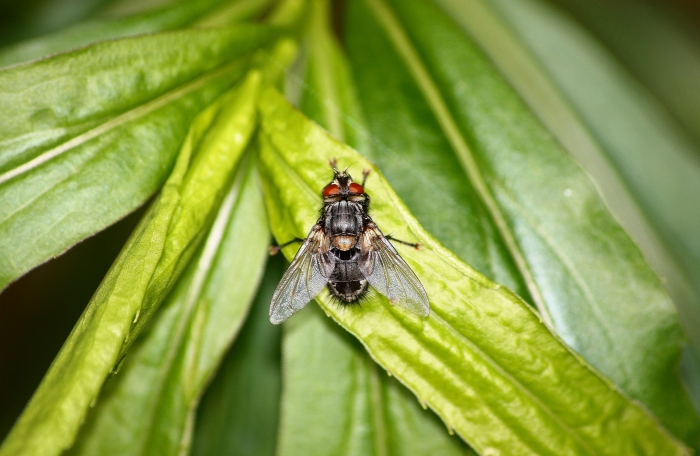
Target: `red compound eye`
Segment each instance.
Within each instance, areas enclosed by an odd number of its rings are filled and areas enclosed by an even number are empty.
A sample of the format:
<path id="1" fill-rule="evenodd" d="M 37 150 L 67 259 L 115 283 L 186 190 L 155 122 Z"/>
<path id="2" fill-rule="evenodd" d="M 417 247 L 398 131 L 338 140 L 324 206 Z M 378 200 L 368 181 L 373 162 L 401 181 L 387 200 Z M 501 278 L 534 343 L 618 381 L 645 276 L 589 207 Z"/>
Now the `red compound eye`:
<path id="1" fill-rule="evenodd" d="M 351 193 L 360 194 L 364 194 L 364 188 L 360 185 L 356 183 L 351 183 L 349 186 L 349 190 Z"/>
<path id="2" fill-rule="evenodd" d="M 328 184 L 323 190 L 323 196 L 326 197 L 337 195 L 339 192 L 339 186 L 336 184 Z"/>

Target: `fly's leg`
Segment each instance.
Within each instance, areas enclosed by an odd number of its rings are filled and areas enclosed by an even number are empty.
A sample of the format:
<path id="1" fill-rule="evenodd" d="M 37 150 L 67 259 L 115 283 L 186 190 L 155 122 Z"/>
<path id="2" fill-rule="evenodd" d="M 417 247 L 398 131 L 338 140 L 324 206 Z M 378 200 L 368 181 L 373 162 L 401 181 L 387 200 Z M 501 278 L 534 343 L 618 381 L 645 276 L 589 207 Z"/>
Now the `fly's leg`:
<path id="1" fill-rule="evenodd" d="M 384 237 L 390 241 L 399 243 L 408 246 L 415 248 L 417 250 L 421 250 L 422 246 L 420 243 L 412 243 L 398 239 L 395 238 L 390 235 L 387 235 Z"/>
<path id="2" fill-rule="evenodd" d="M 294 243 L 299 242 L 301 242 L 300 243 L 305 241 L 305 239 L 295 237 L 295 238 L 289 241 L 277 246 L 270 246 L 269 249 L 269 253 L 271 256 L 275 255 L 283 248 Z"/>
<path id="3" fill-rule="evenodd" d="M 370 170 L 368 169 L 364 169 L 363 172 L 363 178 L 361 186 L 364 187 L 368 176 L 370 174 Z"/>

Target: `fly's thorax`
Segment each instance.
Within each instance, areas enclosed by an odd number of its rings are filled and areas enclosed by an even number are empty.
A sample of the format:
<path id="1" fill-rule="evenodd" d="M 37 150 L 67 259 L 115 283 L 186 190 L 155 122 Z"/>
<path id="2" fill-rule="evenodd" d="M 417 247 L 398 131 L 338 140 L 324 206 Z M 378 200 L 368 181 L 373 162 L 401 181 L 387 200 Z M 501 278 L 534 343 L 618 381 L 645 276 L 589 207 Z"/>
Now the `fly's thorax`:
<path id="1" fill-rule="evenodd" d="M 355 246 L 362 231 L 363 225 L 364 210 L 362 204 L 344 199 L 340 201 L 326 205 L 324 209 L 324 215 L 323 219 L 324 229 L 331 239 L 333 247 L 343 251 L 347 251 Z"/>
<path id="2" fill-rule="evenodd" d="M 363 223 L 364 210 L 361 204 L 344 199 L 328 206 L 326 220 L 326 229 L 331 238 L 333 246 L 339 250 L 346 251 L 354 247 L 362 231 Z"/>

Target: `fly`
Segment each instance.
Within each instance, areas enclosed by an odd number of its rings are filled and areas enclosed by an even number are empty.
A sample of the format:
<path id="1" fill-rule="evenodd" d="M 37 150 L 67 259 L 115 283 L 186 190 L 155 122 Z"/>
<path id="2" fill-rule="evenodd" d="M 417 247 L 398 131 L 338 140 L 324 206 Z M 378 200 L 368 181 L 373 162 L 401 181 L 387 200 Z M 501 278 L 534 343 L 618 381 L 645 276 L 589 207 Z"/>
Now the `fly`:
<path id="1" fill-rule="evenodd" d="M 347 171 L 338 172 L 334 159 L 331 163 L 335 179 L 322 189 L 323 205 L 320 217 L 305 239 L 297 239 L 270 250 L 273 254 L 290 242 L 301 241 L 302 245 L 277 287 L 273 295 L 269 314 L 272 324 L 279 324 L 301 309 L 327 286 L 331 294 L 342 304 L 351 304 L 361 299 L 367 293 L 369 285 L 388 298 L 390 302 L 420 316 L 427 317 L 430 311 L 428 296 L 416 275 L 368 215 L 370 199 L 363 189 L 368 174 L 365 170 L 362 185 L 354 182 Z M 392 240 L 418 248 L 419 244 L 412 244 L 394 239 Z"/>

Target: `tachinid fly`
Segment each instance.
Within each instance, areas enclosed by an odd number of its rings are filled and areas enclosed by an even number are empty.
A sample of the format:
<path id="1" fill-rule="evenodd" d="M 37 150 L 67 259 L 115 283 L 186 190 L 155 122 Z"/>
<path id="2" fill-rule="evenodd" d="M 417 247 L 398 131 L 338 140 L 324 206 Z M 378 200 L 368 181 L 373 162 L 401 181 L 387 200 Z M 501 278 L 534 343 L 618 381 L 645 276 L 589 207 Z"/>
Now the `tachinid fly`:
<path id="1" fill-rule="evenodd" d="M 275 324 L 281 323 L 303 307 L 327 286 L 331 294 L 341 303 L 352 303 L 362 298 L 367 292 L 369 285 L 387 297 L 391 303 L 404 308 L 415 314 L 425 317 L 430 313 L 429 301 L 426 293 L 417 277 L 368 215 L 370 197 L 364 192 L 364 185 L 369 172 L 365 171 L 362 185 L 355 183 L 347 171 L 339 172 L 332 160 L 334 179 L 322 190 L 323 206 L 320 217 L 306 238 L 301 247 L 273 294 L 270 310 L 270 321 Z M 274 253 L 287 243 L 270 251 Z M 408 245 L 419 246 L 395 240 Z"/>

